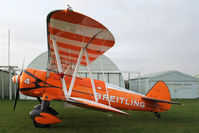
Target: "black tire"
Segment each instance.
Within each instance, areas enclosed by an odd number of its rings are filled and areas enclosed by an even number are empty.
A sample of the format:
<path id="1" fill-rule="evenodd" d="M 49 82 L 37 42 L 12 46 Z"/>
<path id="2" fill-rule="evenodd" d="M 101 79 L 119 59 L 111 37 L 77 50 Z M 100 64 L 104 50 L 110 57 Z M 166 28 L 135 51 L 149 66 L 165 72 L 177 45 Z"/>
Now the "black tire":
<path id="1" fill-rule="evenodd" d="M 157 118 L 157 119 L 161 118 L 161 114 L 160 114 L 157 112 L 154 113 L 155 118 Z"/>
<path id="2" fill-rule="evenodd" d="M 33 122 L 33 123 L 35 127 L 40 128 L 46 128 L 50 126 L 50 124 L 41 124 L 37 123 L 34 119 Z"/>

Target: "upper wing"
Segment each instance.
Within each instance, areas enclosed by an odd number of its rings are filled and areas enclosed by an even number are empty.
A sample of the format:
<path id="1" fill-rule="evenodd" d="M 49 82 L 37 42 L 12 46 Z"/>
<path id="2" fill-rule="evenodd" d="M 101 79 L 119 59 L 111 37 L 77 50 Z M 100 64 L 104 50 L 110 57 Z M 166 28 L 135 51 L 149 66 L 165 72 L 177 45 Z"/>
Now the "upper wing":
<path id="1" fill-rule="evenodd" d="M 113 36 L 109 30 L 104 26 L 95 20 L 89 17 L 79 13 L 72 11 L 62 10 L 58 10 L 52 12 L 48 14 L 47 19 L 47 24 L 48 46 L 48 52 L 49 56 L 48 63 L 48 69 L 55 71 L 57 71 L 57 64 L 56 60 L 53 46 L 52 42 L 52 38 L 56 41 L 63 71 L 65 71 L 69 65 L 72 66 L 76 65 L 76 64 L 81 48 L 86 46 L 88 55 L 90 62 L 94 61 L 97 58 L 105 52 L 114 45 L 115 41 Z M 84 55 L 80 63 L 82 65 L 87 65 L 85 56 Z M 70 72 L 73 73 L 73 71 L 71 68 Z"/>

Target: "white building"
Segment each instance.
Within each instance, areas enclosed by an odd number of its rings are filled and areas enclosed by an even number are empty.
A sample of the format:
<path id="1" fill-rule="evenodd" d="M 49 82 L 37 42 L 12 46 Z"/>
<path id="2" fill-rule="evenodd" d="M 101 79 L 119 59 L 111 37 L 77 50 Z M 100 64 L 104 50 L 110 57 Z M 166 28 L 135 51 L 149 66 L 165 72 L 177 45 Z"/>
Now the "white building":
<path id="1" fill-rule="evenodd" d="M 11 92 L 10 94 L 9 83 L 9 72 L 5 70 L 0 69 L 0 99 L 8 98 L 12 97 L 12 99 L 15 98 L 16 89 L 16 85 L 11 82 L 12 87 L 11 88 Z M 10 75 L 13 76 L 13 73 Z"/>
<path id="2" fill-rule="evenodd" d="M 146 94 L 150 88 L 152 88 L 154 84 L 158 81 L 164 81 L 167 85 L 170 91 L 172 100 L 173 99 L 192 99 L 197 98 L 199 97 L 199 93 L 198 88 L 199 90 L 198 78 L 194 77 L 195 76 L 188 75 L 178 71 L 172 70 L 174 71 L 170 71 L 155 73 L 142 76 L 139 78 L 131 79 L 129 82 L 129 86 L 130 90 L 131 90 L 142 93 L 142 94 Z"/>

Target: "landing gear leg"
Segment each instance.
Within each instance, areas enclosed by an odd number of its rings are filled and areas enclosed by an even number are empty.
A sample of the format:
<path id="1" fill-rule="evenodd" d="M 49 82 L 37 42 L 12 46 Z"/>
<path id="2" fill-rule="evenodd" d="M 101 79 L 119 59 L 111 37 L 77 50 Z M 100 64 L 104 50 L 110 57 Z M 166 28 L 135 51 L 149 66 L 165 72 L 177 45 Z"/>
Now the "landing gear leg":
<path id="1" fill-rule="evenodd" d="M 157 113 L 159 112 L 154 112 L 154 117 L 158 119 L 161 118 L 161 114 Z"/>

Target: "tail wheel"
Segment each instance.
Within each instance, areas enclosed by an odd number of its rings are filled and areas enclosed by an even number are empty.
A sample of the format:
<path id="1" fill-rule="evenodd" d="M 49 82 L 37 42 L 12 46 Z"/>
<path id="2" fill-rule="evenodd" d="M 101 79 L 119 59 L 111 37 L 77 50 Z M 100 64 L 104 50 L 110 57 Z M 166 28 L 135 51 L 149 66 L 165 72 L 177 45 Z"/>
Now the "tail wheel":
<path id="1" fill-rule="evenodd" d="M 154 117 L 158 119 L 161 118 L 161 114 L 157 113 L 159 112 L 154 112 Z"/>

